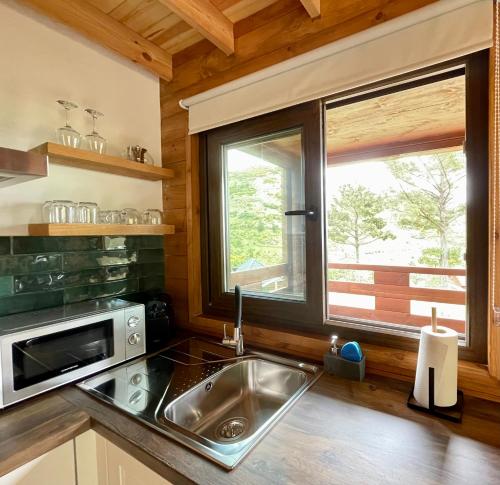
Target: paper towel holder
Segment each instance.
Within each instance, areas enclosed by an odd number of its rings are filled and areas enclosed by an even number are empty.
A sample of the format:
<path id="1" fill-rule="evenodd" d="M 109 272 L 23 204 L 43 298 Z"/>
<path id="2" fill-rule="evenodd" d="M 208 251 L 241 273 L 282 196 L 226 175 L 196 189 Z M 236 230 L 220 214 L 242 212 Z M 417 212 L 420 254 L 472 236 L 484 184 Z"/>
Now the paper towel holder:
<path id="1" fill-rule="evenodd" d="M 462 422 L 464 402 L 464 396 L 462 390 L 457 390 L 457 401 L 455 405 L 447 407 L 442 407 L 434 405 L 434 374 L 435 370 L 433 367 L 429 367 L 429 409 L 419 404 L 413 396 L 414 388 L 412 388 L 407 401 L 407 405 L 409 408 L 427 413 L 443 419 L 458 423 Z"/>

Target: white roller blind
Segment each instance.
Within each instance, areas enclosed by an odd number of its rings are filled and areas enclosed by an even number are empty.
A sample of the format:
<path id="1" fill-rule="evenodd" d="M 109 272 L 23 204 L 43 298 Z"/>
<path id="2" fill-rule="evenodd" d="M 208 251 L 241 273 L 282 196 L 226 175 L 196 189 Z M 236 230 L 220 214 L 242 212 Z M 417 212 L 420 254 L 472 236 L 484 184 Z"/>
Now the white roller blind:
<path id="1" fill-rule="evenodd" d="M 189 109 L 189 130 L 192 134 L 346 90 L 474 52 L 491 46 L 493 31 L 493 0 L 440 0 L 432 4 L 369 29 L 307 53 L 181 101 L 181 105 Z"/>

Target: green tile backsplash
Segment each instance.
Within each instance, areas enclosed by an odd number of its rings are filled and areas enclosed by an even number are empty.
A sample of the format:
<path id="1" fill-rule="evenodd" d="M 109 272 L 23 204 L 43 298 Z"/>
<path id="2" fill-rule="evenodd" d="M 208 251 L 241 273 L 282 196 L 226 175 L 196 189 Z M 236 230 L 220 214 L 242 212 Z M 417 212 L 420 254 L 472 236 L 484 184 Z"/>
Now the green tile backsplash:
<path id="1" fill-rule="evenodd" d="M 164 288 L 164 269 L 163 236 L 105 236 L 103 237 L 0 237 L 0 316 L 15 313 L 45 308 L 84 300 L 125 294 L 141 290 Z"/>
<path id="2" fill-rule="evenodd" d="M 63 291 L 54 291 L 50 292 L 36 293 L 3 298 L 0 298 L 0 315 L 5 315 L 47 308 L 64 304 L 64 296 Z"/>
<path id="3" fill-rule="evenodd" d="M 19 274 L 25 274 L 40 273 L 61 270 L 62 266 L 62 256 L 58 254 L 41 254 L 37 255 L 17 255 L 0 256 L 0 276 L 3 276 Z"/>
<path id="4" fill-rule="evenodd" d="M 105 266 L 123 265 L 128 264 L 137 263 L 138 257 L 138 253 L 136 250 L 132 251 L 124 250 L 114 250 L 110 251 L 73 252 L 63 254 L 63 265 L 64 271 L 77 271 L 87 269 L 97 268 Z"/>
<path id="5" fill-rule="evenodd" d="M 102 237 L 14 237 L 12 242 L 13 254 L 33 254 L 43 252 L 55 252 L 57 253 L 73 251 L 84 251 L 104 249 Z"/>
<path id="6" fill-rule="evenodd" d="M 0 237 L 0 255 L 6 255 L 10 254 L 10 246 L 11 248 L 10 238 L 8 237 Z"/>
<path id="7" fill-rule="evenodd" d="M 68 288 L 64 289 L 64 299 L 66 303 L 72 303 L 97 298 L 107 297 L 135 292 L 139 290 L 139 283 L 137 279 L 132 279 L 130 280 L 122 280 L 104 284 L 100 284 Z"/>
<path id="8" fill-rule="evenodd" d="M 7 296 L 11 295 L 13 291 L 13 280 L 12 276 L 2 276 L 4 277 L 0 277 L 0 297 Z"/>

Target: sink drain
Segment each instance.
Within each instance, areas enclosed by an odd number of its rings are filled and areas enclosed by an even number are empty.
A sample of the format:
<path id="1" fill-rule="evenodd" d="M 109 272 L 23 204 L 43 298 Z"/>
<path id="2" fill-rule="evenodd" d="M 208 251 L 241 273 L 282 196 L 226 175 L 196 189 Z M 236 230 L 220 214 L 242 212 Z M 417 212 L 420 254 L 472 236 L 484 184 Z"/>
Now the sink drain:
<path id="1" fill-rule="evenodd" d="M 232 441 L 238 439 L 246 430 L 248 422 L 246 418 L 241 417 L 237 417 L 228 419 L 219 424 L 216 430 L 215 434 L 217 438 L 223 441 Z"/>

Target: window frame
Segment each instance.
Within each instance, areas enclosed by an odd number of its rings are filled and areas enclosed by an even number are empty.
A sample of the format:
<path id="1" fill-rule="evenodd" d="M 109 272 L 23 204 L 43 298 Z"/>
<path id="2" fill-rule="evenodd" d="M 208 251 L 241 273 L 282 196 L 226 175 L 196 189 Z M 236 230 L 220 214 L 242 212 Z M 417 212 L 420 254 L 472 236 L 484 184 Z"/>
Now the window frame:
<path id="1" fill-rule="evenodd" d="M 285 132 L 299 128 L 302 130 L 302 153 L 304 164 L 305 208 L 315 207 L 320 215 L 323 210 L 322 204 L 323 200 L 321 178 L 317 177 L 317 170 L 323 171 L 322 160 L 323 147 L 321 123 L 322 101 L 317 100 L 205 132 L 200 137 L 201 162 L 200 169 L 202 244 L 202 305 L 204 314 L 229 318 L 234 315 L 234 293 L 225 291 L 224 256 L 225 256 L 223 208 L 222 197 L 224 192 L 223 165 L 223 146 L 276 133 Z M 305 302 L 294 300 L 265 298 L 265 295 L 244 295 L 245 318 L 251 321 L 265 324 L 271 323 L 283 326 L 291 325 L 297 328 L 304 328 L 303 323 L 313 321 L 317 324 L 323 321 L 324 284 L 317 279 L 316 275 L 323 270 L 323 258 L 317 258 L 312 248 L 323 247 L 323 222 L 320 216 L 316 220 L 306 219 L 306 298 Z"/>
<path id="2" fill-rule="evenodd" d="M 307 311 L 297 311 L 297 305 L 287 301 L 276 301 L 259 297 L 244 297 L 244 318 L 256 326 L 292 331 L 307 336 L 337 334 L 343 339 L 357 339 L 362 342 L 413 351 L 418 349 L 419 329 L 409 330 L 374 324 L 349 318 L 328 320 L 326 290 L 327 275 L 326 254 L 327 240 L 325 218 L 325 176 L 326 145 L 324 138 L 325 115 L 327 107 L 337 103 L 349 103 L 433 82 L 447 76 L 447 71 L 463 68 L 465 73 L 466 99 L 466 127 L 464 147 L 467 159 L 467 315 L 467 342 L 458 348 L 461 359 L 484 363 L 487 359 L 488 285 L 488 254 L 489 242 L 488 229 L 489 199 L 488 195 L 489 163 L 489 50 L 476 53 L 313 101 L 205 132 L 200 134 L 201 243 L 202 253 L 202 307 L 204 315 L 233 318 L 233 294 L 223 292 L 224 276 L 222 269 L 221 221 L 214 221 L 214 204 L 222 189 L 217 164 L 217 151 L 214 147 L 296 127 L 302 123 L 310 130 L 318 130 L 318 138 L 311 132 L 302 140 L 305 164 L 310 159 L 319 161 L 314 177 L 306 175 L 306 206 L 312 189 L 321 199 L 317 204 L 320 213 L 314 231 L 307 221 L 307 246 L 313 245 L 318 256 L 315 263 L 306 257 L 306 271 L 314 270 L 314 278 L 307 277 L 308 292 L 314 294 Z"/>

